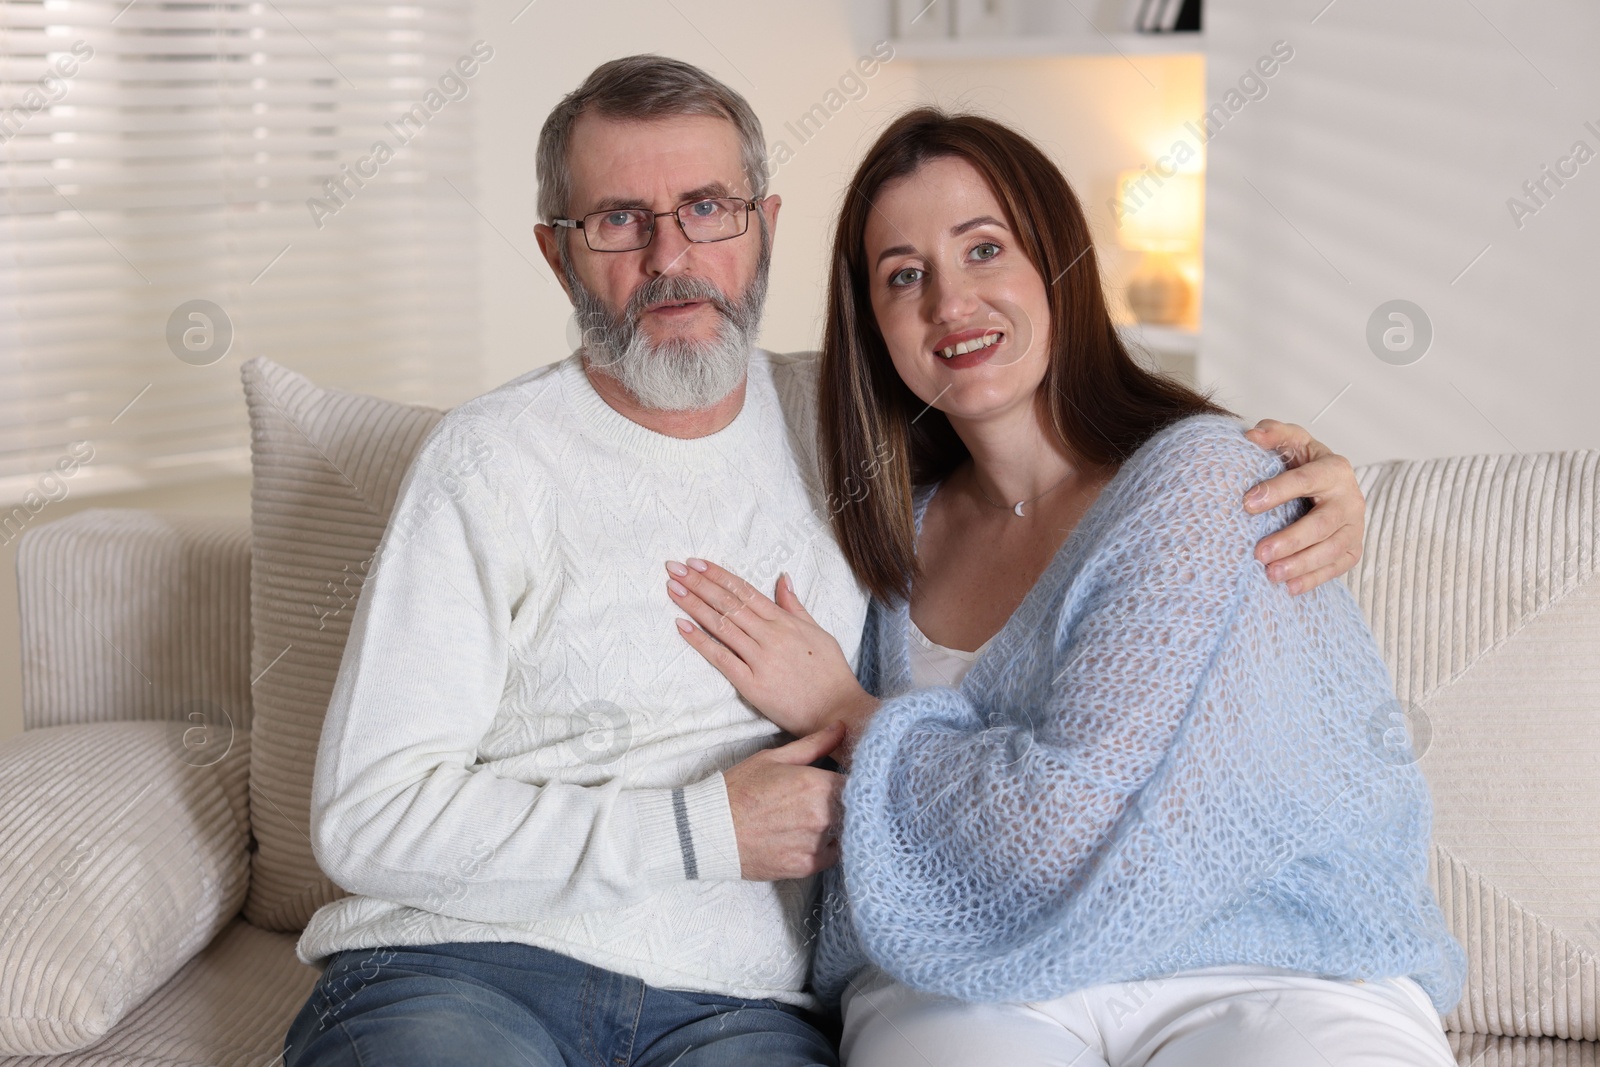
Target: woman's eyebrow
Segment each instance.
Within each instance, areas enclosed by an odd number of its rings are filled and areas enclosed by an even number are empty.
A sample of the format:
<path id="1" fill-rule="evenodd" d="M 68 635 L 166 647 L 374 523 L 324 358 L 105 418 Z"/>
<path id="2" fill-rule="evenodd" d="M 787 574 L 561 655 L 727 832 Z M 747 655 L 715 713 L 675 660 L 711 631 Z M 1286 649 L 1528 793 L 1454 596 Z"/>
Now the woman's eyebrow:
<path id="1" fill-rule="evenodd" d="M 984 225 L 994 225 L 1003 229 L 1007 228 L 1003 222 L 991 216 L 986 215 L 971 219 L 952 228 L 950 232 L 952 236 L 959 236 L 974 228 Z"/>
<path id="2" fill-rule="evenodd" d="M 883 260 L 892 256 L 915 254 L 915 248 L 909 245 L 899 245 L 882 250 L 874 263 L 880 264 Z"/>
<path id="3" fill-rule="evenodd" d="M 974 218 L 953 227 L 950 231 L 952 236 L 959 236 L 975 228 L 985 225 L 993 225 L 1003 229 L 1008 229 L 1004 222 L 992 216 L 985 215 Z M 898 255 L 915 254 L 916 250 L 911 245 L 898 245 L 882 250 L 877 258 L 876 263 L 881 263 L 884 259 Z"/>

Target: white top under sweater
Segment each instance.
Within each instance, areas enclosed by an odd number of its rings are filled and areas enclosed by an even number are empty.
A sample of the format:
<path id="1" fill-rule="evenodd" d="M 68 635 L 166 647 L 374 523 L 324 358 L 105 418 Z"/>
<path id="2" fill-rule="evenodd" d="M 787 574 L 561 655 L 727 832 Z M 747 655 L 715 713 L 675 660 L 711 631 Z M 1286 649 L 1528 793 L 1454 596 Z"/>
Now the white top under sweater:
<path id="1" fill-rule="evenodd" d="M 910 670 L 913 687 L 947 686 L 957 687 L 980 655 L 984 653 L 993 641 L 992 636 L 973 651 L 955 649 L 932 642 L 913 621 L 908 629 L 912 638 L 910 654 Z"/>
<path id="2" fill-rule="evenodd" d="M 342 949 L 494 940 L 542 946 L 656 985 L 817 1007 L 805 987 L 812 937 L 805 925 L 817 880 L 743 881 L 723 770 L 757 751 L 792 739 L 759 714 L 678 634 L 663 561 L 698 556 L 723 564 L 768 592 L 787 570 L 802 601 L 855 665 L 867 601 L 831 535 L 814 457 L 815 358 L 754 351 L 743 409 L 728 427 L 702 438 L 678 439 L 650 431 L 615 412 L 594 390 L 576 357 L 533 371 L 448 413 L 427 439 L 408 474 L 358 604 L 317 752 L 311 815 L 314 850 L 323 869 L 352 895 L 318 909 L 296 946 L 301 961 L 316 964 Z"/>

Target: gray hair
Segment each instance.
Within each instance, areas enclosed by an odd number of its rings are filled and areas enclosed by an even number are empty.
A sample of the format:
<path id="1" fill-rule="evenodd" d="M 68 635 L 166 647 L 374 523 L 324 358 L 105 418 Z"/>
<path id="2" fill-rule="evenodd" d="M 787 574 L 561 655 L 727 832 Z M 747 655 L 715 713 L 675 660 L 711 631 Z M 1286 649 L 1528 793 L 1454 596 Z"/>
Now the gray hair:
<path id="1" fill-rule="evenodd" d="M 707 115 L 725 118 L 734 124 L 741 143 L 742 164 L 754 198 L 766 195 L 768 176 L 763 129 L 747 101 L 737 92 L 699 68 L 685 62 L 650 54 L 639 54 L 609 61 L 596 68 L 580 86 L 561 100 L 546 119 L 539 138 L 536 161 L 539 215 L 545 224 L 566 215 L 571 194 L 571 175 L 568 156 L 572 127 L 579 116 L 590 109 L 608 118 L 638 120 L 688 115 Z"/>

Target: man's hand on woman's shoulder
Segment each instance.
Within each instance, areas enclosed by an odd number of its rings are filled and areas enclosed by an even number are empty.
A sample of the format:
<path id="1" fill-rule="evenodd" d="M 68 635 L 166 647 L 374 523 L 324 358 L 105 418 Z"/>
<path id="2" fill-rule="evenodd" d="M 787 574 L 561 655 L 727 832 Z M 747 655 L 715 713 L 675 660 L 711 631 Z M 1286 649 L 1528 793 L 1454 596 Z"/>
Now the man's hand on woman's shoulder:
<path id="1" fill-rule="evenodd" d="M 1306 592 L 1351 570 L 1361 557 L 1366 504 L 1349 461 L 1312 437 L 1306 428 L 1265 418 L 1245 434 L 1253 443 L 1280 454 L 1289 470 L 1248 490 L 1243 506 L 1255 515 L 1300 498 L 1308 498 L 1313 506 L 1301 519 L 1257 543 L 1256 558 L 1266 566 L 1271 581 L 1286 582 L 1291 595 Z"/>

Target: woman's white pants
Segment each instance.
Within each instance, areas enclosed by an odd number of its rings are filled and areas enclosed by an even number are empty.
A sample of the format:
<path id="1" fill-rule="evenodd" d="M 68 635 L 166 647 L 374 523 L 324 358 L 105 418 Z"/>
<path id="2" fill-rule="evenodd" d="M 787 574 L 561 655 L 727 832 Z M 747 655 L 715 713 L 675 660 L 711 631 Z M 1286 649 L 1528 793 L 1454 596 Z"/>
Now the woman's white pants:
<path id="1" fill-rule="evenodd" d="M 1022 1003 L 969 1003 L 910 989 L 873 966 L 858 974 L 843 996 L 842 1067 L 1394 1067 L 1456 1067 L 1438 1015 L 1423 989 L 1408 977 L 1366 981 L 1323 978 L 1274 967 L 1224 966 L 1189 971 L 1169 977 L 1091 987 L 1054 1000 Z"/>

